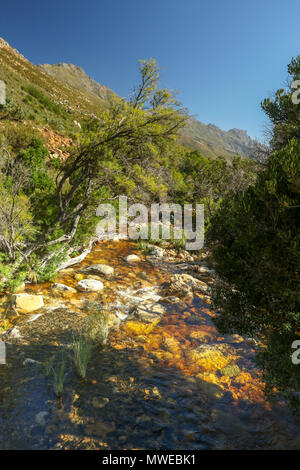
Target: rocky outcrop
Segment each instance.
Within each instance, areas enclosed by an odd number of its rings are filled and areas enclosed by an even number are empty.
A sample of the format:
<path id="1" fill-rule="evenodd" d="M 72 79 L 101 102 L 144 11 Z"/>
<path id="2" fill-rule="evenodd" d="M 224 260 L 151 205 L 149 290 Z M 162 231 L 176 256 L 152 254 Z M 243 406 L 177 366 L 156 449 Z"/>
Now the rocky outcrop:
<path id="1" fill-rule="evenodd" d="M 166 283 L 162 286 L 163 288 L 163 292 L 168 296 L 174 296 L 183 297 L 191 295 L 194 293 L 199 293 L 208 294 L 210 290 L 206 283 L 188 274 L 176 274 L 170 278 L 170 282 Z"/>

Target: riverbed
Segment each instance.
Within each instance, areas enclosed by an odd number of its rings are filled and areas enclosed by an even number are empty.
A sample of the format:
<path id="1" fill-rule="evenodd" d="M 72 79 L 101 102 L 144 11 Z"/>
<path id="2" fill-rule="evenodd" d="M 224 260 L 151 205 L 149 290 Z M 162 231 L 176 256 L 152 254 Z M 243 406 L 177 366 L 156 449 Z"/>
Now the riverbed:
<path id="1" fill-rule="evenodd" d="M 256 366 L 254 360 L 257 344 L 255 340 L 234 335 L 220 336 L 213 323 L 214 313 L 211 307 L 209 296 L 199 292 L 179 298 L 165 295 L 162 288 L 175 274 L 185 272 L 186 264 L 185 260 L 175 256 L 152 257 L 139 251 L 136 244 L 126 241 L 99 243 L 82 263 L 59 273 L 55 282 L 75 288 L 85 268 L 98 262 L 114 267 L 114 276 L 102 279 L 105 288 L 99 293 L 61 293 L 53 291 L 51 284 L 25 284 L 25 292 L 43 295 L 45 305 L 40 311 L 9 317 L 9 329 L 2 335 L 7 347 L 7 365 L 0 365 L 0 449 L 252 449 L 296 449 L 300 447 L 300 420 L 292 415 L 286 403 L 278 398 L 273 404 L 266 401 L 261 371 Z M 112 314 L 111 321 L 112 327 L 106 347 L 95 350 L 89 365 L 86 380 L 79 379 L 72 364 L 69 346 L 74 334 L 83 328 L 89 313 L 84 307 L 86 300 L 99 302 Z M 138 322 L 130 317 L 131 307 L 145 301 L 162 306 L 164 313 L 157 324 Z M 65 385 L 62 399 L 57 399 L 48 365 L 57 363 L 63 357 L 67 364 Z M 129 254 L 137 254 L 141 260 L 130 264 L 123 259 Z M 209 273 L 202 277 L 208 288 L 213 281 Z"/>

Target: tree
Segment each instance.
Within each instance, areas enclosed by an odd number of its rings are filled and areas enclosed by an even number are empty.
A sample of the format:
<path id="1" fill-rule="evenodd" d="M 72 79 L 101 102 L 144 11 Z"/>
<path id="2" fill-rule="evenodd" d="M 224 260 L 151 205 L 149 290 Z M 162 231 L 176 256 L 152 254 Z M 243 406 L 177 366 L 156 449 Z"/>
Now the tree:
<path id="1" fill-rule="evenodd" d="M 147 197 L 158 198 L 167 193 L 162 176 L 170 155 L 174 150 L 178 131 L 185 123 L 187 116 L 185 111 L 167 90 L 158 88 L 159 70 L 154 60 L 140 61 L 141 83 L 135 90 L 129 102 L 118 98 L 112 98 L 108 109 L 102 110 L 70 150 L 70 154 L 66 161 L 46 161 L 46 153 L 34 138 L 26 149 L 19 149 L 11 167 L 17 169 L 17 164 L 27 168 L 30 175 L 26 190 L 18 189 L 17 196 L 23 191 L 30 199 L 33 223 L 38 229 L 34 237 L 29 236 L 17 246 L 19 257 L 10 257 L 16 271 L 34 255 L 44 267 L 50 262 L 58 251 L 64 251 L 63 247 L 84 239 L 84 235 L 88 236 L 93 228 L 86 222 L 91 220 L 99 203 L 104 199 L 111 198 L 124 193 L 138 200 Z"/>
<path id="2" fill-rule="evenodd" d="M 271 150 L 279 150 L 287 145 L 288 141 L 293 138 L 299 141 L 300 139 L 300 104 L 295 104 L 292 98 L 294 90 L 293 90 L 292 85 L 296 80 L 300 80 L 300 54 L 297 58 L 293 58 L 288 66 L 289 79 L 288 80 L 288 85 L 286 89 L 282 88 L 277 90 L 273 99 L 267 98 L 261 104 L 262 108 L 270 119 L 272 127 L 272 136 L 270 142 Z"/>
<path id="3" fill-rule="evenodd" d="M 207 158 L 201 155 L 199 151 L 194 151 L 185 154 L 178 166 L 179 170 L 183 176 L 186 185 L 182 187 L 181 193 L 177 195 L 180 202 L 201 203 L 205 205 L 206 218 L 209 219 L 218 207 L 223 199 L 231 192 L 236 193 L 244 189 L 255 180 L 256 172 L 256 164 L 251 160 L 234 157 L 231 162 L 227 162 L 225 158 L 220 157 L 216 159 Z"/>
<path id="4" fill-rule="evenodd" d="M 297 116 L 298 108 L 293 109 L 290 94 L 283 94 L 280 90 L 273 105 L 270 100 L 265 102 L 265 107 L 274 124 L 274 134 L 271 146 L 279 148 L 272 153 L 266 164 L 265 170 L 260 173 L 255 184 L 241 192 L 229 195 L 221 204 L 220 208 L 213 217 L 207 236 L 207 240 L 212 250 L 219 280 L 214 289 L 213 300 L 217 313 L 216 324 L 222 333 L 238 333 L 258 337 L 261 347 L 256 360 L 263 369 L 266 382 L 266 391 L 271 395 L 277 390 L 295 400 L 300 386 L 300 369 L 291 362 L 292 342 L 300 336 L 300 291 L 299 287 L 300 245 L 300 159 L 299 123 Z"/>

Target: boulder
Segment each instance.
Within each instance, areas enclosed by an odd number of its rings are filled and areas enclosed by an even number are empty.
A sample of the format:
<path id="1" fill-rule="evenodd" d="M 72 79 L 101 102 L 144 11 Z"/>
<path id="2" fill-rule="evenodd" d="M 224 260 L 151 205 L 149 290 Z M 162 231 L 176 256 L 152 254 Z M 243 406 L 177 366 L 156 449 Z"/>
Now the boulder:
<path id="1" fill-rule="evenodd" d="M 169 295 L 173 295 L 181 297 L 185 296 L 190 295 L 194 292 L 208 293 L 209 289 L 208 285 L 204 282 L 195 278 L 188 274 L 176 274 L 171 277 L 170 281 L 164 287 L 165 292 Z"/>
<path id="2" fill-rule="evenodd" d="M 32 295 L 25 293 L 18 293 L 20 294 L 15 294 L 13 297 L 13 304 L 14 306 L 19 312 L 24 313 L 29 313 L 39 309 L 43 307 L 44 305 L 43 297 L 40 295 Z"/>
<path id="3" fill-rule="evenodd" d="M 165 312 L 165 308 L 160 304 L 149 301 L 143 301 L 138 304 L 132 311 L 128 321 L 126 322 L 125 327 L 131 334 L 141 335 L 148 334 L 160 321 Z"/>
<path id="4" fill-rule="evenodd" d="M 85 269 L 85 272 L 88 272 L 97 274 L 102 275 L 108 277 L 110 277 L 114 275 L 114 268 L 108 265 L 102 264 L 92 264 Z"/>
<path id="5" fill-rule="evenodd" d="M 103 288 L 104 287 L 102 282 L 98 280 L 92 279 L 83 279 L 76 284 L 76 287 L 79 291 L 84 292 L 97 292 L 102 290 Z"/>
<path id="6" fill-rule="evenodd" d="M 123 259 L 127 262 L 130 263 L 140 261 L 140 257 L 134 254 L 132 254 L 127 256 Z"/>

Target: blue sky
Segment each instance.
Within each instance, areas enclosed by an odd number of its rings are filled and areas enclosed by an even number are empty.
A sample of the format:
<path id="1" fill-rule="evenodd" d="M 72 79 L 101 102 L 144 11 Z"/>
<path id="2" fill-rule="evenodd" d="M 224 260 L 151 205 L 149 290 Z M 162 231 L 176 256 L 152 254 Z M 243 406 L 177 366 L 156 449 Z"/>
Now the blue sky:
<path id="1" fill-rule="evenodd" d="M 200 121 L 213 123 L 226 130 L 235 127 L 247 130 L 252 137 L 262 138 L 266 119 L 260 108 L 260 101 L 284 84 L 287 74 L 286 67 L 291 57 L 300 54 L 300 0 L 294 0 L 94 0 L 45 0 L 15 0 L 1 5 L 0 15 L 0 35 L 35 64 L 44 63 L 70 62 L 82 66 L 91 77 L 125 97 L 130 93 L 138 78 L 137 59 L 155 57 L 161 68 L 161 84 L 179 92 L 179 98 Z"/>

